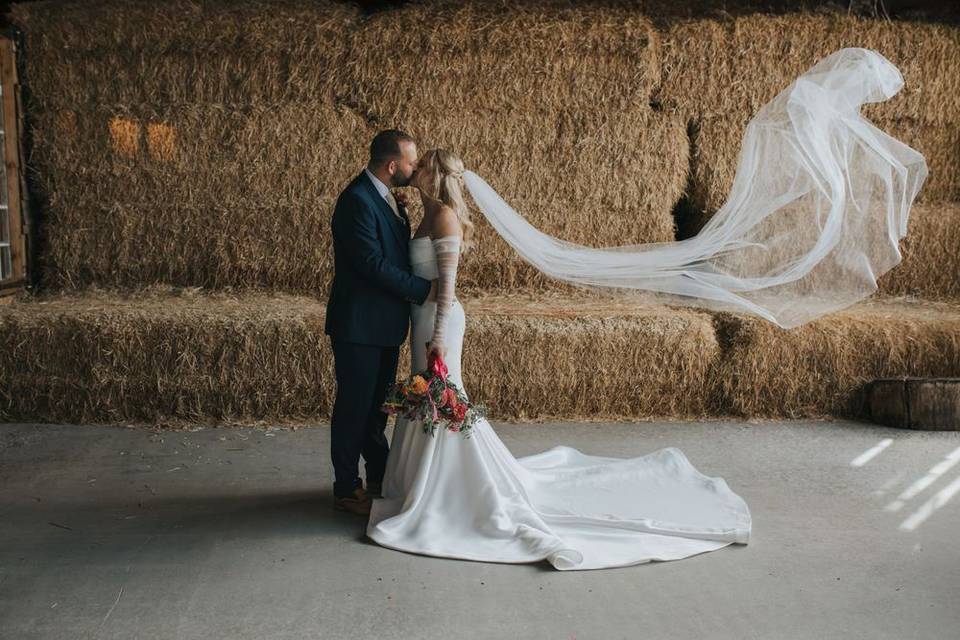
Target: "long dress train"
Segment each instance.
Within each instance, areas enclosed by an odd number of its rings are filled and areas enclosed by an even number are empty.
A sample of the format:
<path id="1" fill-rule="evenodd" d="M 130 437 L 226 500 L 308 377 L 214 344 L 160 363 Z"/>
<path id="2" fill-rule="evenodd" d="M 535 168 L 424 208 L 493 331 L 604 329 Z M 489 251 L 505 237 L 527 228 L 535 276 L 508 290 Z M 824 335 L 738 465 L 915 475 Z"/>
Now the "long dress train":
<path id="1" fill-rule="evenodd" d="M 676 560 L 737 543 L 748 544 L 751 530 L 751 515 L 745 502 L 720 477 L 703 476 L 677 447 L 666 447 L 636 458 L 596 457 L 562 445 L 532 456 L 514 458 L 487 420 L 478 421 L 470 438 L 438 428 L 433 436 L 424 432 L 420 423 L 397 417 L 383 485 L 383 499 L 374 499 L 366 534 L 381 546 L 418 554 L 489 562 L 522 563 L 546 560 L 559 570 L 580 570 L 627 566 L 652 561 Z M 426 368 L 426 344 L 433 334 L 436 302 L 412 307 L 412 354 L 414 371 Z M 464 308 L 455 299 L 446 326 L 447 364 L 451 378 L 462 388 L 461 356 L 465 324 Z M 434 246 L 429 238 L 411 239 L 411 262 L 415 273 L 430 280 L 438 276 Z"/>

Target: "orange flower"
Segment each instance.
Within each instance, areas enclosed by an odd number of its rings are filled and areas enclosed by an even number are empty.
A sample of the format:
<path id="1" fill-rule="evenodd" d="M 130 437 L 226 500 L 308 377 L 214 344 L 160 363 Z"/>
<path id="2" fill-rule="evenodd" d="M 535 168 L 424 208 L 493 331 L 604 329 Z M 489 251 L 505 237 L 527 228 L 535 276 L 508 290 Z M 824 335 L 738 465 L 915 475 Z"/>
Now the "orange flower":
<path id="1" fill-rule="evenodd" d="M 415 375 L 412 380 L 411 390 L 414 394 L 419 395 L 424 395 L 428 389 L 428 385 L 425 379 L 419 375 Z"/>

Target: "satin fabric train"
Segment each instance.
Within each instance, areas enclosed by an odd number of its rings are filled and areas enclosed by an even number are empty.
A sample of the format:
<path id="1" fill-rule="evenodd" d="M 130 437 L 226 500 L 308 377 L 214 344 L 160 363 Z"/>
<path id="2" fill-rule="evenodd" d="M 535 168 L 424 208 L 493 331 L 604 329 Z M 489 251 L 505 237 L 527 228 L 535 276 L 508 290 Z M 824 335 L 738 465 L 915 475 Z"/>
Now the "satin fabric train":
<path id="1" fill-rule="evenodd" d="M 580 570 L 627 566 L 657 560 L 676 560 L 736 543 L 747 544 L 751 533 L 751 515 L 745 502 L 720 477 L 703 476 L 677 447 L 666 447 L 636 458 L 594 457 L 562 444 L 536 455 L 514 458 L 486 419 L 479 420 L 470 438 L 438 428 L 434 437 L 424 432 L 420 423 L 398 418 L 394 429 L 381 499 L 374 499 L 366 534 L 381 546 L 417 554 L 489 562 L 524 563 L 545 560 L 559 570 Z M 426 368 L 426 343 L 433 333 L 435 302 L 413 307 L 411 344 L 414 371 Z M 447 328 L 447 364 L 451 378 L 463 389 L 461 358 L 466 319 L 462 305 L 455 300 Z M 438 276 L 430 238 L 411 239 L 411 260 L 414 273 L 430 279 Z"/>

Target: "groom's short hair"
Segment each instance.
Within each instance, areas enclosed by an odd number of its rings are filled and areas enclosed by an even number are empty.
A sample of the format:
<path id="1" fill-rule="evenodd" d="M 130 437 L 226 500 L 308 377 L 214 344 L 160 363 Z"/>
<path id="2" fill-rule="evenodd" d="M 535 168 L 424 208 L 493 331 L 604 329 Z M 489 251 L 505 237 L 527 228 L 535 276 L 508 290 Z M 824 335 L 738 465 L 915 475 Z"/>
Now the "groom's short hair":
<path id="1" fill-rule="evenodd" d="M 373 166 L 378 166 L 392 159 L 397 159 L 401 157 L 400 143 L 404 141 L 414 142 L 413 138 L 404 132 L 397 129 L 390 129 L 379 132 L 373 139 L 370 146 L 370 157 L 369 164 Z"/>

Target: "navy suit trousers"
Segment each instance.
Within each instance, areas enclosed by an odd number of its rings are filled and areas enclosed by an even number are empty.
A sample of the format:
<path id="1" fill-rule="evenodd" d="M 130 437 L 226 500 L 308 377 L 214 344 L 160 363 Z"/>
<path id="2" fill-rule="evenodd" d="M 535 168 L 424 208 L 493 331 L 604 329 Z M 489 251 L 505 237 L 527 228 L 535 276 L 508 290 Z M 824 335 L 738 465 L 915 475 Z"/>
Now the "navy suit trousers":
<path id="1" fill-rule="evenodd" d="M 362 484 L 358 475 L 359 457 L 363 455 L 367 482 L 382 482 L 389 450 L 385 434 L 387 415 L 381 408 L 388 386 L 395 381 L 400 348 L 346 342 L 332 339 L 337 390 L 331 420 L 331 456 L 335 472 L 334 493 L 337 497 L 346 496 Z"/>

